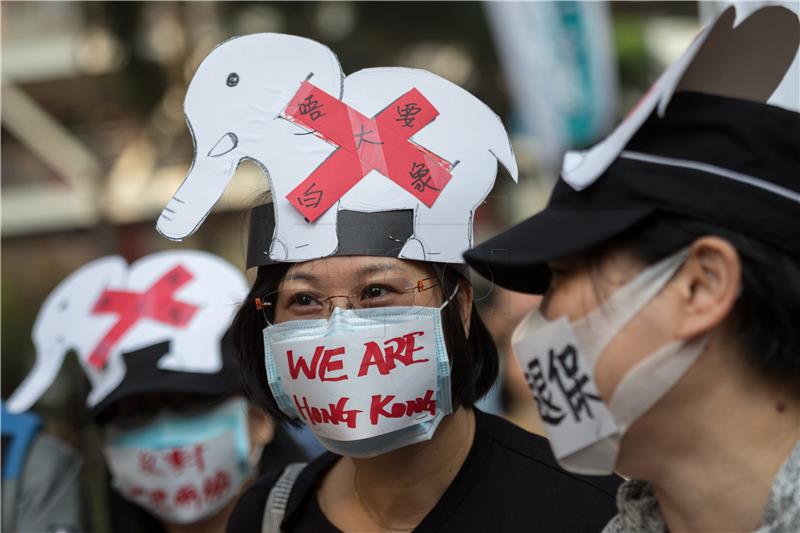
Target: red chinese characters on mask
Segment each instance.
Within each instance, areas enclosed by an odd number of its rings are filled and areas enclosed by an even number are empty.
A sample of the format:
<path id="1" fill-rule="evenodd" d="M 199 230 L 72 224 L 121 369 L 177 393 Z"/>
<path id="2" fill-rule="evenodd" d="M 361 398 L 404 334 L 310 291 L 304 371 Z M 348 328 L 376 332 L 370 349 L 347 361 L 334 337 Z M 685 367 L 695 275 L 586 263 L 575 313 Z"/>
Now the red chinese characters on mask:
<path id="1" fill-rule="evenodd" d="M 139 470 L 148 475 L 162 477 L 172 474 L 180 473 L 188 469 L 196 469 L 199 473 L 205 470 L 204 448 L 201 443 L 192 447 L 180 448 L 173 448 L 165 451 L 157 452 L 140 452 L 138 458 Z"/>
<path id="2" fill-rule="evenodd" d="M 144 452 L 140 452 L 138 459 L 139 467 L 140 471 L 146 474 L 154 476 L 163 476 L 163 473 L 157 466 L 158 459 L 156 453 Z"/>
<path id="3" fill-rule="evenodd" d="M 176 505 L 181 506 L 189 505 L 193 503 L 199 505 L 203 504 L 202 503 L 201 495 L 193 485 L 182 485 L 176 492 L 174 500 Z"/>
<path id="4" fill-rule="evenodd" d="M 212 477 L 208 478 L 204 481 L 204 495 L 207 500 L 216 499 L 222 497 L 231 487 L 231 475 L 222 470 L 218 470 Z"/>
<path id="5" fill-rule="evenodd" d="M 167 494 L 165 490 L 161 489 L 157 489 L 150 492 L 149 497 L 150 501 L 153 505 L 157 507 L 161 507 L 165 505 L 167 498 Z"/>
<path id="6" fill-rule="evenodd" d="M 170 495 L 166 489 L 156 488 L 149 491 L 140 487 L 134 487 L 127 491 L 127 497 L 135 500 L 146 501 L 155 507 L 164 508 L 171 506 L 184 507 L 190 505 L 195 505 L 199 506 L 216 502 L 230 491 L 232 487 L 232 477 L 230 473 L 219 468 L 212 474 L 199 480 L 195 483 L 188 483 L 181 485 L 174 491 L 174 495 Z"/>
<path id="7" fill-rule="evenodd" d="M 162 459 L 169 467 L 174 472 L 181 472 L 187 468 L 195 468 L 201 472 L 204 470 L 205 462 L 203 458 L 203 445 L 199 444 L 190 448 L 174 448 L 162 454 Z"/>

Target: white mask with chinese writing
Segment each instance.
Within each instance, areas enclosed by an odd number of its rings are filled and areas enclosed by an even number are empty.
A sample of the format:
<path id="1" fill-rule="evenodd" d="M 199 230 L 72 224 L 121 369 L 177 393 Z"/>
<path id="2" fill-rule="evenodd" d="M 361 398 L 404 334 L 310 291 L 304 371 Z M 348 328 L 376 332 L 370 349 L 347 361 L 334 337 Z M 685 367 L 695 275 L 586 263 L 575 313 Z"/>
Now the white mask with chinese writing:
<path id="1" fill-rule="evenodd" d="M 210 411 L 190 416 L 163 411 L 149 424 L 132 430 L 117 429 L 111 423 L 106 429 L 106 444 L 104 451 L 114 487 L 119 493 L 164 521 L 182 524 L 190 524 L 212 516 L 238 495 L 243 484 L 252 474 L 258 458 L 252 452 L 247 427 L 247 402 L 241 398 L 232 398 Z"/>
<path id="2" fill-rule="evenodd" d="M 706 336 L 686 341 L 675 341 L 646 356 L 625 374 L 608 402 L 601 401 L 594 381 L 595 367 L 603 351 L 616 336 L 665 286 L 686 260 L 689 251 L 681 250 L 644 270 L 628 283 L 616 291 L 600 306 L 579 320 L 571 323 L 565 316 L 549 322 L 537 308 L 522 321 L 515 331 L 512 342 L 537 404 L 542 419 L 547 429 L 555 456 L 561 466 L 572 472 L 590 475 L 605 475 L 614 471 L 621 438 L 632 423 L 647 411 L 676 384 L 703 351 L 706 343 Z"/>
<path id="3" fill-rule="evenodd" d="M 307 424 L 324 446 L 335 453 L 352 457 L 372 457 L 409 445 L 431 439 L 441 419 L 452 412 L 450 381 L 450 366 L 441 323 L 441 311 L 455 295 L 455 291 L 441 307 L 387 307 L 356 309 L 335 308 L 329 319 L 295 320 L 269 326 L 264 331 L 265 361 L 270 389 L 280 409 L 289 416 L 298 418 Z"/>

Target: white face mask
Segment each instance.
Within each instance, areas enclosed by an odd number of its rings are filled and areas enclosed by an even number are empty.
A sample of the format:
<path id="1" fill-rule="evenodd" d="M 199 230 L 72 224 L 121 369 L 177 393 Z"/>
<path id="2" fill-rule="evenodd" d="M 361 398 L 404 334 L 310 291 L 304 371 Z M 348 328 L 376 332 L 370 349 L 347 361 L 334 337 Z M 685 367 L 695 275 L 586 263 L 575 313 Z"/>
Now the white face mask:
<path id="1" fill-rule="evenodd" d="M 241 398 L 232 398 L 209 412 L 190 416 L 161 412 L 151 424 L 131 430 L 122 430 L 109 426 L 106 430 L 106 444 L 104 451 L 114 487 L 119 493 L 161 519 L 171 523 L 190 524 L 212 516 L 238 495 L 243 484 L 253 473 L 258 457 L 253 457 L 247 430 L 247 402 Z"/>
<path id="2" fill-rule="evenodd" d="M 451 413 L 450 368 L 441 322 L 441 310 L 454 295 L 441 307 L 389 307 L 365 309 L 335 309 L 328 320 L 293 320 L 264 328 L 265 360 L 270 388 L 278 405 L 288 416 L 297 417 L 307 424 L 325 447 L 336 453 L 353 457 L 371 457 L 405 446 L 430 439 L 442 418 Z"/>
<path id="3" fill-rule="evenodd" d="M 555 456 L 561 466 L 571 472 L 590 475 L 606 475 L 614 471 L 621 438 L 633 422 L 646 412 L 677 383 L 706 347 L 706 336 L 688 341 L 672 342 L 644 358 L 624 375 L 609 402 L 601 401 L 594 381 L 595 367 L 603 351 L 616 336 L 665 286 L 686 260 L 689 250 L 682 250 L 644 270 L 594 310 L 572 324 L 565 316 L 549 322 L 536 308 L 517 327 L 512 340 L 520 363 L 535 397 L 542 420 L 547 429 Z"/>

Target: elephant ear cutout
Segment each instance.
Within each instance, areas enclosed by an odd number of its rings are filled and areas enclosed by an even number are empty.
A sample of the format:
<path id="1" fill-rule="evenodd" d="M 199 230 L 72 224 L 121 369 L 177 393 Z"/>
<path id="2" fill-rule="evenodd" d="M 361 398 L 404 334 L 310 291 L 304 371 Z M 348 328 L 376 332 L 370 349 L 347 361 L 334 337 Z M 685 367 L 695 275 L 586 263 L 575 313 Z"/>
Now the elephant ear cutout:
<path id="1" fill-rule="evenodd" d="M 777 102 L 769 100 L 783 81 L 792 65 L 797 69 L 796 57 L 800 38 L 800 24 L 796 15 L 785 7 L 773 6 L 760 9 L 734 27 L 736 13 L 733 6 L 725 10 L 711 29 L 705 42 L 683 75 L 674 92 L 684 91 L 697 92 L 764 103 L 772 103 L 795 110 L 799 108 L 800 91 L 794 90 L 793 101 Z"/>
<path id="2" fill-rule="evenodd" d="M 683 55 L 664 72 L 626 118 L 611 134 L 588 150 L 568 152 L 564 158 L 561 176 L 572 188 L 579 191 L 588 187 L 598 179 L 617 158 L 642 125 L 656 112 L 663 117 L 675 92 L 697 92 L 715 96 L 735 98 L 784 107 L 793 111 L 800 109 L 800 93 L 797 52 L 800 41 L 800 25 L 797 14 L 782 6 L 769 6 L 756 10 L 736 26 L 736 7 L 731 5 L 709 26 L 702 30 Z"/>

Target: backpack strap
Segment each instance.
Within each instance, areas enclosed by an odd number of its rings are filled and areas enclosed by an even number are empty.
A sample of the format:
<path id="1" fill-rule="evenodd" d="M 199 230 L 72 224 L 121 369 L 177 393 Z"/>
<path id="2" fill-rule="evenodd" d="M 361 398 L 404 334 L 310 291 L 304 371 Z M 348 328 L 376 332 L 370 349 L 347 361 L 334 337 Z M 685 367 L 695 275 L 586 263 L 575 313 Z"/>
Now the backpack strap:
<path id="1" fill-rule="evenodd" d="M 262 525 L 262 533 L 280 533 L 280 526 L 283 519 L 291 492 L 295 482 L 300 473 L 308 463 L 291 463 L 285 469 L 275 484 L 270 491 L 265 506 Z"/>

